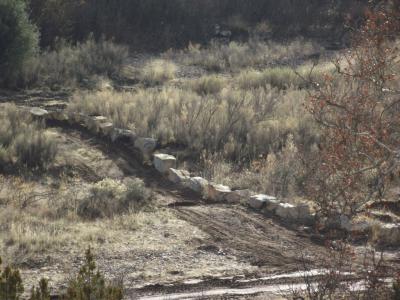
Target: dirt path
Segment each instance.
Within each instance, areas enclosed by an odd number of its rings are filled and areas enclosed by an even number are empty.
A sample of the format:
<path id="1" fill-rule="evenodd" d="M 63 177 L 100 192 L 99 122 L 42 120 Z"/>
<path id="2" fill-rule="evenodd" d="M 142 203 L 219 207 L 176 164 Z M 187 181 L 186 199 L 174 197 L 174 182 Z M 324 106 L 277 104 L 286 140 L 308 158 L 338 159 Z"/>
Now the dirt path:
<path id="1" fill-rule="evenodd" d="M 190 242 L 194 247 L 193 252 L 184 253 L 183 259 L 187 260 L 188 264 L 196 264 L 196 253 L 199 252 L 223 259 L 233 257 L 236 262 L 252 266 L 252 271 L 245 270 L 241 271 L 236 269 L 235 274 L 252 278 L 262 277 L 268 274 L 277 274 L 297 271 L 304 260 L 312 266 L 317 256 L 323 253 L 323 248 L 311 241 L 311 235 L 298 228 L 290 228 L 274 219 L 266 217 L 243 207 L 221 204 L 209 204 L 205 202 L 197 195 L 191 191 L 179 188 L 162 177 L 152 168 L 142 164 L 139 158 L 139 154 L 134 151 L 132 145 L 128 143 L 120 143 L 111 145 L 108 141 L 95 137 L 81 127 L 72 127 L 63 123 L 49 124 L 60 131 L 75 146 L 80 145 L 98 150 L 116 165 L 123 172 L 123 176 L 135 176 L 143 179 L 147 186 L 153 190 L 161 200 L 159 204 L 172 213 L 179 219 L 196 228 L 205 234 L 205 239 L 198 240 L 194 237 Z M 197 277 L 186 273 L 178 278 L 171 275 L 169 285 L 175 285 L 178 290 L 185 279 L 191 280 Z M 115 254 L 113 258 L 135 260 L 135 254 L 140 259 L 147 259 L 142 254 L 125 252 Z M 151 288 L 137 294 L 134 289 L 130 291 L 130 295 L 151 295 L 158 292 L 163 281 Z M 110 272 L 115 273 L 125 268 L 119 262 L 109 258 L 105 253 L 104 264 L 111 265 L 118 265 Z M 92 173 L 96 174 L 96 170 L 92 167 L 87 167 Z"/>

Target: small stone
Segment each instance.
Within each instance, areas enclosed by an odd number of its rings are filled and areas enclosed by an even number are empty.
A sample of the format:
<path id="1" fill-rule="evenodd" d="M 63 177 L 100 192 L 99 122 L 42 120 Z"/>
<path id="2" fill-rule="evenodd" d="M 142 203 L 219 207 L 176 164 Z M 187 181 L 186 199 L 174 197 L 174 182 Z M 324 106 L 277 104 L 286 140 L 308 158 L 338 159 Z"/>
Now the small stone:
<path id="1" fill-rule="evenodd" d="M 176 163 L 176 159 L 174 156 L 166 154 L 155 154 L 154 157 L 154 161 L 153 159 L 154 166 L 159 172 L 163 174 L 167 173 L 169 169 L 175 167 Z"/>
<path id="2" fill-rule="evenodd" d="M 118 140 L 127 140 L 131 142 L 134 142 L 136 138 L 136 134 L 131 130 L 118 128 L 114 128 L 112 132 L 111 137 L 112 142 L 114 142 Z"/>
<path id="3" fill-rule="evenodd" d="M 168 179 L 172 182 L 176 184 L 184 183 L 185 182 L 190 178 L 190 174 L 188 171 L 184 170 L 179 170 L 171 168 L 170 168 L 168 172 Z"/>
<path id="4" fill-rule="evenodd" d="M 210 182 L 208 189 L 208 196 L 207 194 L 208 199 L 215 201 L 221 201 L 225 200 L 225 198 L 231 191 L 231 189 L 227 186 L 211 183 Z"/>
<path id="5" fill-rule="evenodd" d="M 267 206 L 267 202 L 269 204 L 272 202 L 278 201 L 277 200 L 275 197 L 262 194 L 258 194 L 258 195 L 251 196 L 249 200 L 249 206 L 255 209 L 261 209 L 265 206 Z"/>
<path id="6" fill-rule="evenodd" d="M 31 108 L 30 112 L 33 117 L 36 118 L 43 118 L 48 116 L 49 112 L 47 110 L 36 107 L 32 108 Z"/>

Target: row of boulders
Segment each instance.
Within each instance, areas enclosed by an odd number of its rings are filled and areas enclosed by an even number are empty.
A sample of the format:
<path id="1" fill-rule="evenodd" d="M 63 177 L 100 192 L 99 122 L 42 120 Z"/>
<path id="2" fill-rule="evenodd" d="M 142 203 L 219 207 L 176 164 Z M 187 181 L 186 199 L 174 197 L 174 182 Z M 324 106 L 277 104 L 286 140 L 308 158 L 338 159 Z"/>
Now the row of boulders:
<path id="1" fill-rule="evenodd" d="M 73 124 L 81 124 L 94 133 L 99 134 L 109 138 L 113 143 L 119 140 L 130 141 L 142 154 L 145 160 L 152 160 L 155 169 L 172 182 L 176 184 L 189 189 L 201 195 L 203 199 L 214 202 L 223 202 L 233 204 L 241 204 L 249 206 L 253 209 L 268 215 L 273 215 L 285 221 L 306 224 L 312 223 L 315 219 L 315 214 L 312 213 L 310 207 L 307 203 L 300 203 L 295 205 L 283 202 L 272 196 L 257 194 L 250 190 L 232 190 L 227 186 L 222 185 L 211 182 L 201 177 L 193 176 L 187 171 L 176 169 L 177 161 L 175 157 L 171 155 L 162 153 L 154 153 L 157 147 L 157 140 L 152 138 L 138 137 L 132 130 L 120 128 L 116 128 L 105 116 L 88 116 L 81 113 L 66 113 L 62 110 L 49 111 L 39 108 L 31 108 L 30 112 L 33 118 L 60 121 L 67 121 Z M 374 234 L 374 239 L 382 243 L 392 245 L 400 245 L 400 224 L 391 224 L 375 223 L 366 220 L 358 221 L 351 221 L 347 216 L 339 215 L 333 220 L 325 220 L 324 225 L 331 226 L 356 234 L 363 233 Z"/>

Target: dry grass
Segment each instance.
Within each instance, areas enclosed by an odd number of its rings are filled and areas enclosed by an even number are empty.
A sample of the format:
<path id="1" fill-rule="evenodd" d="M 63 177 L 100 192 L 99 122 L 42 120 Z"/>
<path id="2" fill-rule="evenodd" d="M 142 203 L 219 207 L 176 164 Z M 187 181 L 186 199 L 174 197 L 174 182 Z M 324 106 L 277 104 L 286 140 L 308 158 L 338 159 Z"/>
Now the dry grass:
<path id="1" fill-rule="evenodd" d="M 56 154 L 57 148 L 55 140 L 45 132 L 44 127 L 39 123 L 33 121 L 28 113 L 20 110 L 14 105 L 5 105 L 0 114 L 0 168 L 7 168 L 11 166 L 15 166 L 32 169 L 43 169 L 50 165 L 54 159 Z"/>
<path id="2" fill-rule="evenodd" d="M 322 49 L 317 45 L 313 43 L 299 39 L 286 44 L 270 43 L 262 42 L 258 40 L 251 40 L 245 44 L 233 42 L 227 45 L 223 45 L 216 43 L 211 44 L 208 48 L 203 48 L 198 45 L 190 45 L 187 50 L 180 54 L 176 55 L 176 59 L 180 60 L 185 64 L 199 66 L 209 71 L 219 72 L 224 71 L 236 71 L 244 68 L 257 67 L 263 67 L 278 62 L 289 62 L 318 52 Z"/>
<path id="3" fill-rule="evenodd" d="M 167 81 L 174 79 L 179 68 L 172 62 L 167 60 L 160 59 L 156 59 L 150 61 L 145 65 L 141 71 L 140 76 L 139 75 L 141 81 L 149 85 L 154 85 L 161 84 Z"/>
<path id="4" fill-rule="evenodd" d="M 128 57 L 128 49 L 123 46 L 117 45 L 110 41 L 102 40 L 97 42 L 90 37 L 86 42 L 78 44 L 74 47 L 61 41 L 55 50 L 41 53 L 40 55 L 31 59 L 24 67 L 19 77 L 19 85 L 26 87 L 44 86 L 48 87 L 57 88 L 73 87 L 82 85 L 88 87 L 94 86 L 100 76 L 111 77 L 120 73 L 123 65 Z"/>
<path id="5" fill-rule="evenodd" d="M 133 128 L 141 136 L 150 136 L 158 138 L 163 143 L 180 143 L 199 153 L 205 149 L 212 153 L 221 152 L 226 158 L 235 159 L 250 159 L 271 151 L 278 152 L 286 140 L 288 134 L 292 134 L 297 142 L 314 140 L 316 135 L 314 126 L 309 119 L 304 118 L 303 100 L 305 96 L 305 92 L 293 90 L 281 91 L 269 88 L 259 88 L 246 91 L 227 88 L 216 94 L 201 95 L 174 87 L 165 87 L 160 90 L 156 89 L 142 89 L 134 93 L 126 92 L 103 91 L 96 93 L 77 93 L 70 102 L 69 110 L 81 112 L 88 114 L 98 114 L 108 116 L 119 127 Z"/>

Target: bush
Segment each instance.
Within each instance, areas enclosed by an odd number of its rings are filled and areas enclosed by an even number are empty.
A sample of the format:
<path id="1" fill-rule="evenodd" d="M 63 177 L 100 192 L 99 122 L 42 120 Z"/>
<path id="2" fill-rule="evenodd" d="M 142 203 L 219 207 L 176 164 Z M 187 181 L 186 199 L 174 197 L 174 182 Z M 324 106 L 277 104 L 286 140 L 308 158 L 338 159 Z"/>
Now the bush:
<path id="1" fill-rule="evenodd" d="M 51 299 L 49 290 L 48 286 L 48 282 L 46 279 L 42 278 L 39 283 L 39 287 L 38 288 L 32 287 L 31 295 L 30 296 L 29 300 L 49 300 Z"/>
<path id="2" fill-rule="evenodd" d="M 97 76 L 106 76 L 111 77 L 116 75 L 121 71 L 123 64 L 128 56 L 128 48 L 103 39 L 97 42 L 91 36 L 89 39 L 74 46 L 61 40 L 57 43 L 56 50 L 44 52 L 38 56 L 29 60 L 19 75 L 19 85 L 23 87 L 42 86 L 49 86 L 53 88 L 63 86 L 90 85 Z"/>
<path id="3" fill-rule="evenodd" d="M 124 183 L 111 179 L 105 179 L 91 186 L 89 194 L 86 198 L 81 201 L 78 207 L 78 215 L 84 218 L 93 219 L 98 218 L 109 217 L 131 210 L 138 210 L 144 206 L 147 205 L 151 195 L 144 185 L 143 181 L 136 179 L 129 180 Z"/>
<path id="4" fill-rule="evenodd" d="M 27 113 L 20 110 L 14 105 L 6 105 L 3 112 L 0 115 L 0 166 L 5 167 L 9 165 L 15 165 L 26 168 L 35 169 L 45 169 L 54 160 L 57 150 L 56 141 L 46 134 L 42 124 L 33 121 Z"/>
<path id="5" fill-rule="evenodd" d="M 141 81 L 147 84 L 152 85 L 160 84 L 175 78 L 178 67 L 172 62 L 160 59 L 156 59 L 149 62 L 144 66 L 140 76 Z"/>
<path id="6" fill-rule="evenodd" d="M 21 0 L 0 0 L 0 84 L 13 85 L 16 76 L 28 59 L 34 55 L 37 49 L 38 43 L 38 34 L 35 26 L 30 23 L 26 10 L 25 1 Z"/>
<path id="7" fill-rule="evenodd" d="M 90 300 L 94 299 L 99 300 L 122 300 L 123 296 L 123 289 L 122 284 L 106 284 L 104 277 L 100 273 L 96 268 L 95 260 L 90 248 L 86 252 L 84 265 L 80 269 L 78 276 L 69 282 L 66 294 L 61 298 L 67 300 Z"/>
<path id="8" fill-rule="evenodd" d="M 8 266 L 0 273 L 0 299 L 11 300 L 19 300 L 24 290 L 19 270 L 15 270 Z M 0 268 L 2 261 L 0 257 Z"/>
<path id="9" fill-rule="evenodd" d="M 224 86 L 225 82 L 223 79 L 215 75 L 210 75 L 212 76 L 204 76 L 191 82 L 190 85 L 191 89 L 197 93 L 201 95 L 214 94 L 216 94 L 220 92 Z"/>

